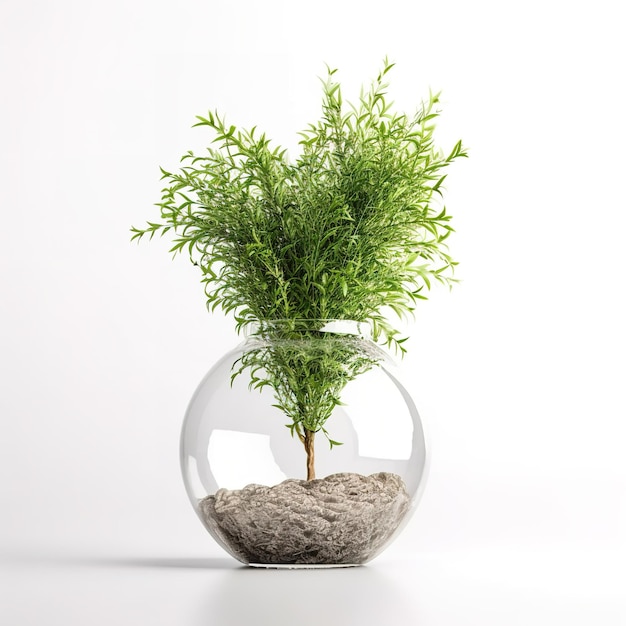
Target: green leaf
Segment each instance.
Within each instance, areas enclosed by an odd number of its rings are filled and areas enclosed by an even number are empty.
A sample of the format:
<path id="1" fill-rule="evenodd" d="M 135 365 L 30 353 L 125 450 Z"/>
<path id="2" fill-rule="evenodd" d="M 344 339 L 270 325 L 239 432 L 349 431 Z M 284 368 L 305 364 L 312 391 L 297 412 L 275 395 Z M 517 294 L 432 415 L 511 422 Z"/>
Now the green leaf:
<path id="1" fill-rule="evenodd" d="M 348 291 L 348 287 L 346 279 L 342 277 L 340 280 L 341 287 L 343 296 L 346 297 L 347 297 Z"/>

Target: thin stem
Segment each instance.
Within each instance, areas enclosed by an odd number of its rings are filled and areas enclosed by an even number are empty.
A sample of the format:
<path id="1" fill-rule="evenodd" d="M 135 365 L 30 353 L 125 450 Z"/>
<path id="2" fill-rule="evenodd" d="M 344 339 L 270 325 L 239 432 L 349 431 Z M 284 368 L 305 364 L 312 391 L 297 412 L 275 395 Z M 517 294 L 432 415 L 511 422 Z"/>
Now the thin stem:
<path id="1" fill-rule="evenodd" d="M 315 478 L 315 457 L 314 446 L 315 432 L 305 429 L 304 434 L 304 446 L 307 458 L 306 464 L 307 470 L 307 481 L 314 480 Z"/>

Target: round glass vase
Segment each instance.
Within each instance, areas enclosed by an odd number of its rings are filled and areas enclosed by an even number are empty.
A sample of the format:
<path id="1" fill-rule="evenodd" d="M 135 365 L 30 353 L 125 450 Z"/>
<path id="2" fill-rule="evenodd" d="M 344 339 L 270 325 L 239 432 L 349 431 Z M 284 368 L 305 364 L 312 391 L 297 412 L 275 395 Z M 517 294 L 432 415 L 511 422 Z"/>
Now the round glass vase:
<path id="1" fill-rule="evenodd" d="M 181 434 L 181 463 L 184 483 L 194 509 L 211 535 L 228 553 L 245 564 L 270 567 L 323 567 L 361 565 L 378 555 L 406 524 L 416 505 L 424 485 L 427 461 L 423 427 L 413 399 L 399 380 L 396 369 L 388 354 L 372 340 L 369 325 L 346 320 L 281 320 L 252 324 L 243 343 L 220 359 L 202 380 L 188 406 Z"/>

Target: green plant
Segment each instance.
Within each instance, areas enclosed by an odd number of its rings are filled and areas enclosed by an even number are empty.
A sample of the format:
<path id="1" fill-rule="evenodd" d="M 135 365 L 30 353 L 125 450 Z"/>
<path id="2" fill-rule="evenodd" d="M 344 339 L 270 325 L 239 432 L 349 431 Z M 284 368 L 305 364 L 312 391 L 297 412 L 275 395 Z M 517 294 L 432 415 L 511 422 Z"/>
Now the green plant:
<path id="1" fill-rule="evenodd" d="M 389 318 L 390 311 L 402 317 L 410 313 L 434 281 L 451 285 L 455 263 L 448 254 L 446 240 L 452 230 L 446 209 L 437 207 L 448 165 L 466 154 L 460 140 L 447 155 L 436 147 L 433 140 L 439 95 L 432 93 L 413 116 L 394 112 L 387 98 L 386 76 L 393 65 L 385 60 L 382 70 L 355 105 L 343 102 L 340 84 L 335 79 L 336 70 L 329 69 L 323 87 L 322 118 L 301 133 L 301 154 L 292 162 L 257 129 L 239 130 L 214 111 L 198 118 L 197 126 L 207 127 L 214 133 L 213 144 L 204 154 L 185 153 L 179 173 L 161 170 L 166 183 L 160 203 L 161 222 L 149 222 L 145 229 L 132 228 L 134 240 L 174 231 L 173 253 L 187 251 L 193 263 L 201 269 L 208 307 L 234 313 L 238 329 L 254 321 L 348 319 L 371 323 L 374 339 L 403 353 L 405 340 Z M 305 445 L 309 478 L 315 475 L 312 466 L 314 434 L 322 430 L 346 383 L 373 365 L 376 359 L 349 349 L 342 354 L 336 344 L 332 351 L 322 350 L 315 356 L 260 349 L 235 369 L 235 375 L 248 368 L 253 386 L 271 386 L 279 406 L 292 421 L 289 426 Z"/>

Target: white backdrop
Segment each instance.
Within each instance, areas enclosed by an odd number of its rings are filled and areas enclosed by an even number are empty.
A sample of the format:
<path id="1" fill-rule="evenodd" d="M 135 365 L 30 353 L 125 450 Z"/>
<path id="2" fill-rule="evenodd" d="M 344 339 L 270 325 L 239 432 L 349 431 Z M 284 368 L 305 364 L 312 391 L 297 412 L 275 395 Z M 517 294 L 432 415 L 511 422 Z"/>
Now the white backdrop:
<path id="1" fill-rule="evenodd" d="M 626 45 L 617 1 L 437 2 L 239 1 L 3 0 L 0 4 L 0 262 L 1 323 L 0 328 L 0 547 L 8 554 L 127 554 L 177 558 L 221 554 L 194 517 L 178 472 L 178 434 L 186 404 L 206 369 L 237 340 L 232 319 L 206 313 L 198 272 L 183 257 L 171 261 L 166 240 L 138 246 L 129 242 L 129 228 L 156 217 L 160 194 L 159 165 L 172 169 L 186 150 L 205 146 L 207 134 L 191 127 L 195 115 L 217 108 L 238 126 L 257 125 L 293 152 L 299 131 L 318 116 L 324 62 L 339 68 L 346 98 L 358 96 L 358 87 L 375 76 L 386 54 L 398 64 L 391 74 L 391 94 L 400 108 L 412 111 L 431 88 L 444 91 L 438 142 L 447 148 L 463 137 L 471 157 L 455 164 L 448 177 L 446 202 L 457 231 L 450 243 L 463 282 L 454 291 L 435 290 L 407 328 L 411 335 L 405 366 L 431 438 L 431 477 L 416 517 L 384 558 L 424 559 L 428 555 L 524 555 L 548 579 L 543 563 L 600 559 L 603 590 L 591 599 L 607 607 L 624 581 L 617 554 L 624 556 L 626 527 L 624 270 L 626 103 L 623 73 Z M 587 569 L 582 588 L 597 577 Z"/>

